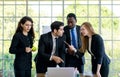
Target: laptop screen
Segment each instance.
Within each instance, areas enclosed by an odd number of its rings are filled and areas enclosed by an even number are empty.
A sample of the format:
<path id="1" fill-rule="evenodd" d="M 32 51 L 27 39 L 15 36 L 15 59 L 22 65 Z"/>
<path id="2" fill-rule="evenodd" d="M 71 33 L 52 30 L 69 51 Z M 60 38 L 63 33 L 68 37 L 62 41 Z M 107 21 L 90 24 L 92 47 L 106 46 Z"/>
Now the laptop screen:
<path id="1" fill-rule="evenodd" d="M 54 67 L 48 67 L 46 75 L 46 77 L 75 77 L 75 69 L 72 67 L 62 67 L 58 68 Z"/>

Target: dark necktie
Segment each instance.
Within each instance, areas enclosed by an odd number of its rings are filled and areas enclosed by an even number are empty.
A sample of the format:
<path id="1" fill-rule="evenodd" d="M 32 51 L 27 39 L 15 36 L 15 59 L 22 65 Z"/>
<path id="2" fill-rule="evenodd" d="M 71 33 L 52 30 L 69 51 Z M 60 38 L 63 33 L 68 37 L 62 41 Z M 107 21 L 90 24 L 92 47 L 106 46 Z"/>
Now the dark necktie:
<path id="1" fill-rule="evenodd" d="M 74 27 L 72 30 L 71 28 L 71 33 L 72 41 L 72 45 L 76 48 L 77 48 L 75 36 Z"/>
<path id="2" fill-rule="evenodd" d="M 55 38 L 56 43 L 56 47 L 54 55 L 58 56 L 58 38 Z"/>

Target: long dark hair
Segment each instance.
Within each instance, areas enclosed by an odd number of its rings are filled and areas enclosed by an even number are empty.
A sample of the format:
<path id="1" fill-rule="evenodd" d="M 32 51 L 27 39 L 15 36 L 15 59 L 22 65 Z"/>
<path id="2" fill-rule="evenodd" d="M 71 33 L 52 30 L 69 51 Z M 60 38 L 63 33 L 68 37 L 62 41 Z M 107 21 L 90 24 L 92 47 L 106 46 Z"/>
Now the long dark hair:
<path id="1" fill-rule="evenodd" d="M 21 25 L 21 24 L 25 24 L 26 21 L 30 21 L 32 24 L 30 31 L 27 33 L 31 34 L 33 39 L 35 38 L 35 35 L 33 27 L 33 22 L 32 18 L 29 17 L 29 16 L 25 16 L 21 18 L 19 22 L 15 33 L 21 32 L 22 34 L 23 29 Z"/>

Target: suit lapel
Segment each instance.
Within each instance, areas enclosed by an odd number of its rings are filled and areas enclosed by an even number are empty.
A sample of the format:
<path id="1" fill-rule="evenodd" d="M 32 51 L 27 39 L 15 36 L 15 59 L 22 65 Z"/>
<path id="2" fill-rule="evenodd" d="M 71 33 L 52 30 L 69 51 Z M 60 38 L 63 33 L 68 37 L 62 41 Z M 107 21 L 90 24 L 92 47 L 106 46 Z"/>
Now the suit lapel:
<path id="1" fill-rule="evenodd" d="M 78 49 L 81 45 L 80 38 L 80 26 L 76 26 L 77 35 L 77 39 Z"/>
<path id="2" fill-rule="evenodd" d="M 70 33 L 70 29 L 67 27 L 66 31 L 66 35 L 68 40 L 66 40 L 70 45 L 71 43 Z"/>
<path id="3" fill-rule="evenodd" d="M 50 49 L 52 52 L 53 45 L 53 41 L 51 33 L 51 31 L 48 35 L 49 43 Z"/>

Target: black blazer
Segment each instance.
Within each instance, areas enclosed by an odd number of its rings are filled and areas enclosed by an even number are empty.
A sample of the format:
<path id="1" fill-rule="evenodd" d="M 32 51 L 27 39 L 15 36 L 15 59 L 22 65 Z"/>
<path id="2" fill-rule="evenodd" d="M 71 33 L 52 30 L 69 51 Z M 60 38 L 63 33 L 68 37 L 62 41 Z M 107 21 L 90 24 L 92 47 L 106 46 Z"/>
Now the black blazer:
<path id="1" fill-rule="evenodd" d="M 96 34 L 94 35 L 92 35 L 91 47 L 91 51 L 93 54 L 93 56 L 90 52 L 89 50 L 89 52 L 92 56 L 92 67 L 96 70 L 93 72 L 96 72 L 97 66 L 97 64 L 101 64 L 102 66 L 100 67 L 108 65 L 110 62 L 110 60 L 106 54 L 105 51 L 103 40 L 100 35 Z"/>
<path id="2" fill-rule="evenodd" d="M 31 69 L 32 63 L 32 55 L 31 51 L 30 53 L 26 53 L 25 50 L 26 47 L 28 46 L 32 47 L 33 43 L 32 37 L 29 33 L 28 36 L 26 36 L 21 33 L 16 33 L 13 37 L 9 50 L 9 53 L 14 54 L 15 54 L 14 67 L 16 70 L 26 70 Z"/>
<path id="3" fill-rule="evenodd" d="M 67 57 L 65 58 L 69 59 L 69 57 L 73 57 L 73 56 L 77 58 L 78 60 L 79 58 L 80 63 L 83 64 L 85 63 L 85 59 L 83 55 L 84 55 L 84 53 L 80 53 L 79 48 L 80 50 L 81 44 L 82 46 L 80 35 L 80 26 L 76 25 L 77 37 L 78 48 L 76 53 L 74 53 L 76 54 L 72 56 L 72 55 L 67 54 Z M 66 37 L 66 42 L 70 44 L 71 46 L 71 39 L 70 34 L 70 30 L 69 26 L 65 26 L 64 29 L 64 34 Z"/>
<path id="4" fill-rule="evenodd" d="M 41 35 L 39 42 L 38 48 L 38 52 L 37 55 L 35 59 L 35 61 L 44 64 L 40 67 L 49 66 L 48 62 L 49 63 L 50 62 L 51 52 L 52 54 L 53 42 L 51 32 Z M 59 37 L 58 40 L 58 53 L 59 57 L 61 57 L 65 62 L 65 45 L 63 41 L 64 38 L 63 37 Z M 59 65 L 63 67 L 64 65 L 65 67 L 65 63 L 60 63 Z"/>

